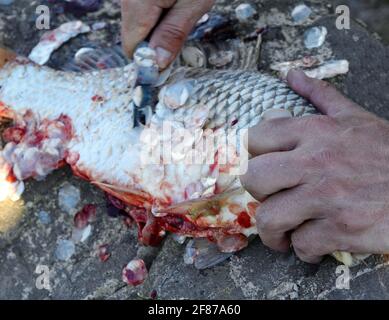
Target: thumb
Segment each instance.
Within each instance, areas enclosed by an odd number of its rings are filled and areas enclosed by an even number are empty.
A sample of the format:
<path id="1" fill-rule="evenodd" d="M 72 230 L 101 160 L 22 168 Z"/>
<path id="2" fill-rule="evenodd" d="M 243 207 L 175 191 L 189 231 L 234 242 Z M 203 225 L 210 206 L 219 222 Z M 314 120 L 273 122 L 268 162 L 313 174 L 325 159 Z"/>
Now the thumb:
<path id="1" fill-rule="evenodd" d="M 137 0 L 121 0 L 122 26 L 122 41 L 124 50 L 129 57 L 132 57 L 133 52 L 140 42 L 146 39 L 149 34 L 157 24 L 164 10 L 172 6 L 176 3 L 176 0 L 145 0 L 141 1 Z"/>
<path id="2" fill-rule="evenodd" d="M 289 85 L 294 91 L 308 100 L 321 112 L 326 115 L 334 117 L 342 113 L 355 111 L 357 109 L 361 109 L 357 105 L 341 93 L 333 86 L 327 82 L 306 76 L 304 72 L 300 70 L 292 70 L 288 73 L 287 80 Z"/>
<path id="3" fill-rule="evenodd" d="M 197 22 L 204 14 L 210 10 L 214 2 L 209 0 L 199 0 L 195 1 L 191 0 L 179 0 L 168 12 L 164 18 L 154 31 L 150 41 L 150 46 L 156 50 L 157 54 L 158 63 L 161 69 L 165 69 L 178 55 L 185 41 Z"/>

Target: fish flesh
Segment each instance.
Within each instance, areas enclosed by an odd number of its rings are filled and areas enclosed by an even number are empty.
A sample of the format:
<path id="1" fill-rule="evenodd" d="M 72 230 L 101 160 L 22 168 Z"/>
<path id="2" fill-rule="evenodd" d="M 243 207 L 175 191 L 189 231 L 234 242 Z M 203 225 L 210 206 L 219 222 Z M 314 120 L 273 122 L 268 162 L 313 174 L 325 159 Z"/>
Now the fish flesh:
<path id="1" fill-rule="evenodd" d="M 0 117 L 13 123 L 2 133 L 6 144 L 0 154 L 0 177 L 4 182 L 0 186 L 5 193 L 21 193 L 24 180 L 31 178 L 42 179 L 54 170 L 66 164 L 71 167 L 75 175 L 88 181 L 125 204 L 127 213 L 137 223 L 140 241 L 147 245 L 158 245 L 168 231 L 186 237 L 210 239 L 222 253 L 236 252 L 247 246 L 249 237 L 256 235 L 255 212 L 260 203 L 242 188 L 239 179 L 243 163 L 245 130 L 257 124 L 271 112 L 298 117 L 316 113 L 315 108 L 278 79 L 260 72 L 211 70 L 185 67 L 176 69 L 169 74 L 160 86 L 139 84 L 139 77 L 148 67 L 153 68 L 153 55 L 140 54 L 136 60 L 121 68 L 78 73 L 60 71 L 40 66 L 26 59 L 1 51 L 0 57 L 5 57 L 0 70 Z M 225 142 L 231 133 L 232 147 Z M 144 116 L 139 120 L 139 109 Z M 198 145 L 206 148 L 195 149 Z"/>

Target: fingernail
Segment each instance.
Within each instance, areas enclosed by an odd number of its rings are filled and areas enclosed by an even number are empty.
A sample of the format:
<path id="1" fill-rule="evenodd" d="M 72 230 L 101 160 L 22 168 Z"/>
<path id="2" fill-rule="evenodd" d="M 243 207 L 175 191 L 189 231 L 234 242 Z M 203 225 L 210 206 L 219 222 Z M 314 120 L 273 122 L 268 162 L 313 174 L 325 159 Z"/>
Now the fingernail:
<path id="1" fill-rule="evenodd" d="M 157 62 L 159 66 L 161 69 L 165 69 L 170 64 L 173 54 L 165 49 L 160 47 L 158 47 L 156 48 L 157 58 Z"/>
<path id="2" fill-rule="evenodd" d="M 291 84 L 298 79 L 302 79 L 300 78 L 305 76 L 305 72 L 300 69 L 290 69 L 288 73 L 286 78 L 288 83 Z"/>

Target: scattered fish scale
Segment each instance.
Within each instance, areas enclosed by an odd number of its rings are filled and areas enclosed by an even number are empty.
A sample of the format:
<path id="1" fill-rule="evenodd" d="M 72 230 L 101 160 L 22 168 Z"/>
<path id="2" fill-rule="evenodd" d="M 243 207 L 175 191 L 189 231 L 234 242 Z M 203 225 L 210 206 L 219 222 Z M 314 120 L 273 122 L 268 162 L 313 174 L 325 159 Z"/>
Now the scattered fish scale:
<path id="1" fill-rule="evenodd" d="M 73 241 L 69 240 L 59 240 L 58 243 L 55 253 L 57 259 L 63 261 L 68 261 L 75 253 L 75 245 Z"/>
<path id="2" fill-rule="evenodd" d="M 302 23 L 306 21 L 311 15 L 312 14 L 312 10 L 306 5 L 304 4 L 300 4 L 294 8 L 291 14 L 294 21 L 294 22 L 298 23 Z"/>
<path id="3" fill-rule="evenodd" d="M 123 268 L 122 275 L 122 280 L 129 285 L 133 286 L 137 286 L 142 284 L 146 278 L 148 274 L 148 272 L 144 261 L 140 259 L 135 259 L 131 261 L 130 261 L 124 269 Z"/>
<path id="4" fill-rule="evenodd" d="M 63 187 L 60 190 L 58 194 L 58 203 L 60 208 L 66 212 L 70 214 L 74 214 L 79 203 L 81 199 L 80 190 L 74 186 L 69 183 L 65 183 Z"/>

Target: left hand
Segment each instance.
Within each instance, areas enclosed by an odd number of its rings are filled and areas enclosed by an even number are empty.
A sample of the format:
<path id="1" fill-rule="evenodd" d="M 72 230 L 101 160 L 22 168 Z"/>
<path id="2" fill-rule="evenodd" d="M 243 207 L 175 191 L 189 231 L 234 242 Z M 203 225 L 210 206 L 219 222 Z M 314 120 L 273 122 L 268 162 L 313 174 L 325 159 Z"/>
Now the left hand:
<path id="1" fill-rule="evenodd" d="M 157 61 L 161 69 L 165 69 L 174 60 L 181 50 L 187 37 L 195 26 L 199 19 L 212 8 L 215 0 L 121 0 L 122 14 L 122 36 L 124 49 L 128 56 L 132 56 L 137 45 L 142 41 L 151 33 L 150 43 L 150 47 L 155 49 L 157 54 Z"/>
<path id="2" fill-rule="evenodd" d="M 257 199 L 263 202 L 257 210 L 256 217 L 259 234 L 264 244 L 276 250 L 287 251 L 292 245 L 297 255 L 305 262 L 318 263 L 324 255 L 339 251 L 345 251 L 353 253 L 389 253 L 389 123 L 364 110 L 359 106 L 345 97 L 328 83 L 306 77 L 302 71 L 291 71 L 288 76 L 289 85 L 298 93 L 312 102 L 323 115 L 317 115 L 300 118 L 285 118 L 265 120 L 249 131 L 248 149 L 253 158 L 249 163 L 249 172 L 240 179 L 244 187 Z"/>

